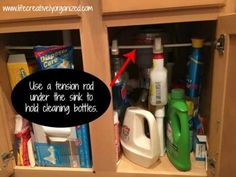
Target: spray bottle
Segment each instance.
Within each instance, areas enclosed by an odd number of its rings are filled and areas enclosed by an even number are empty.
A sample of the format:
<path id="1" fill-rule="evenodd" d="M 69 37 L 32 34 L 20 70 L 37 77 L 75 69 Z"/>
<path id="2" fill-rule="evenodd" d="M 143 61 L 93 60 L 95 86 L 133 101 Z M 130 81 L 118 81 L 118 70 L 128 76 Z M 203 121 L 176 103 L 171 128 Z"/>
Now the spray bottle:
<path id="1" fill-rule="evenodd" d="M 124 81 L 123 80 L 122 76 L 116 80 L 116 81 L 113 87 L 112 86 L 113 99 L 113 103 L 114 109 L 119 110 L 127 104 L 126 90 L 126 86 Z M 112 73 L 113 77 L 115 76 L 121 67 L 121 60 L 119 56 L 119 53 L 118 44 L 117 40 L 113 40 L 112 43 L 112 50 L 111 48 L 112 57 L 111 57 L 112 59 L 113 69 Z"/>
<path id="2" fill-rule="evenodd" d="M 150 85 L 149 102 L 151 106 L 162 106 L 166 105 L 167 101 L 167 92 L 168 94 L 167 87 L 167 71 L 165 67 L 164 66 L 164 57 L 163 50 L 161 42 L 161 38 L 155 38 L 154 42 L 153 55 L 153 67 L 150 72 Z"/>

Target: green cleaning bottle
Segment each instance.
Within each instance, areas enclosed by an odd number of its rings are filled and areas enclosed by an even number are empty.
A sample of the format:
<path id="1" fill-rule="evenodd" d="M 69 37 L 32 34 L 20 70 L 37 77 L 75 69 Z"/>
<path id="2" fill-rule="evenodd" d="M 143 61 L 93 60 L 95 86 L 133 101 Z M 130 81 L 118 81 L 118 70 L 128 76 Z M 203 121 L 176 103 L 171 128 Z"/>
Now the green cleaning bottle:
<path id="1" fill-rule="evenodd" d="M 167 132 L 167 153 L 168 157 L 171 162 L 177 169 L 182 171 L 186 171 L 190 170 L 191 166 L 190 155 L 189 149 L 190 139 L 188 117 L 188 108 L 186 102 L 184 98 L 184 90 L 182 89 L 172 89 L 171 93 L 169 96 L 168 100 L 167 121 L 166 120 L 167 126 L 166 130 Z"/>

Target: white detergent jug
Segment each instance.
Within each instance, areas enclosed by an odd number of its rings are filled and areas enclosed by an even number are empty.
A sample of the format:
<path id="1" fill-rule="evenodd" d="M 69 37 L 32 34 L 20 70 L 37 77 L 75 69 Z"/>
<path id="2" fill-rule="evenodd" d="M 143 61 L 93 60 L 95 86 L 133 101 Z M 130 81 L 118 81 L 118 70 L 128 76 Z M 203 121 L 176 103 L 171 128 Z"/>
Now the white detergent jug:
<path id="1" fill-rule="evenodd" d="M 62 128 L 56 127 L 54 127 L 42 126 L 44 131 L 48 137 L 49 137 L 50 141 L 55 142 L 63 142 L 67 141 L 69 136 L 70 136 L 71 132 L 71 128 L 69 127 Z"/>
<path id="2" fill-rule="evenodd" d="M 158 137 L 158 131 L 157 127 L 156 120 L 152 113 L 143 109 L 136 107 L 128 107 L 126 111 L 124 120 L 121 133 L 121 144 L 123 148 L 123 151 L 126 157 L 131 161 L 141 166 L 145 167 L 149 167 L 155 163 L 158 159 L 160 154 L 160 146 Z M 144 119 L 146 119 L 148 123 L 150 135 L 150 139 L 145 135 L 144 128 Z"/>

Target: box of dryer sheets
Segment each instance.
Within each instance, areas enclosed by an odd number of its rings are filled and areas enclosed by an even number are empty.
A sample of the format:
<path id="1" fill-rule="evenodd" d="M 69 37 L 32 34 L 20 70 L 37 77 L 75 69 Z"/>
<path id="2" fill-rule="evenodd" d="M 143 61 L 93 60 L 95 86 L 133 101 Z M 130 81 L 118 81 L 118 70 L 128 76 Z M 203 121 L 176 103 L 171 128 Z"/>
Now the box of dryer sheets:
<path id="1" fill-rule="evenodd" d="M 48 144 L 44 143 L 35 143 L 35 148 L 37 156 L 37 161 L 39 166 L 51 166 L 66 167 L 70 167 L 69 151 L 69 147 L 68 144 L 64 143 L 52 143 Z"/>
<path id="2" fill-rule="evenodd" d="M 195 151 L 195 159 L 199 161 L 205 161 L 207 157 L 207 139 L 206 135 L 198 135 L 194 138 L 196 138 Z"/>
<path id="3" fill-rule="evenodd" d="M 84 124 L 76 127 L 76 132 L 79 143 L 78 147 L 78 151 L 80 163 L 80 167 L 83 168 L 91 168 L 92 166 L 91 148 L 90 143 L 89 128 L 88 124 Z"/>
<path id="4" fill-rule="evenodd" d="M 79 162 L 79 158 L 77 150 L 78 146 L 78 141 L 76 135 L 76 131 L 74 127 L 71 128 L 71 132 L 69 136 L 67 137 L 67 141 L 63 142 L 59 142 L 51 141 L 50 140 L 44 131 L 43 127 L 40 125 L 33 123 L 34 144 L 35 148 L 36 160 L 36 164 L 39 166 L 51 166 L 78 167 L 80 166 Z"/>
<path id="5" fill-rule="evenodd" d="M 10 56 L 9 54 L 7 65 L 9 78 L 12 89 L 14 88 L 17 83 L 25 77 L 34 72 L 36 72 L 35 71 L 37 67 L 36 62 L 33 61 L 33 60 L 28 63 L 27 62 L 25 54 L 11 54 Z"/>

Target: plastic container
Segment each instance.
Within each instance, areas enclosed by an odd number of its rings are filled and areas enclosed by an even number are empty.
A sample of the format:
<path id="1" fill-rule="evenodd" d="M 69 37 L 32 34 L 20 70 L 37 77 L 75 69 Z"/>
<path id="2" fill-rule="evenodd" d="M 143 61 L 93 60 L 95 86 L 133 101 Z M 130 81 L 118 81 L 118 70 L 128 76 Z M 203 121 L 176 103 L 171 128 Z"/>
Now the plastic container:
<path id="1" fill-rule="evenodd" d="M 160 142 L 160 156 L 164 156 L 165 154 L 165 142 L 164 138 L 165 140 L 164 135 L 164 123 L 165 111 L 165 107 L 159 107 L 161 108 L 157 108 L 155 112 L 155 115 L 157 124 L 158 134 L 159 138 L 158 138 Z"/>
<path id="2" fill-rule="evenodd" d="M 164 58 L 161 41 L 161 38 L 155 38 L 153 53 L 154 53 L 153 60 L 153 67 L 150 72 L 150 86 L 149 101 L 152 106 L 163 106 L 167 104 L 167 95 L 168 91 L 167 84 L 167 71 L 165 67 L 164 66 Z"/>
<path id="3" fill-rule="evenodd" d="M 127 103 L 126 89 L 126 85 L 121 75 L 116 81 L 113 87 L 112 86 L 113 100 L 113 108 L 117 110 L 122 108 L 120 107 L 125 107 L 125 106 Z M 112 47 L 111 51 L 112 55 L 112 63 L 113 67 L 112 74 L 113 79 L 114 77 L 118 72 L 120 69 L 122 64 L 121 59 L 119 56 L 119 53 L 118 44 L 117 40 L 113 40 L 112 43 Z"/>
<path id="4" fill-rule="evenodd" d="M 158 137 L 158 131 L 155 117 L 150 112 L 145 110 L 138 107 L 128 107 L 126 111 L 125 116 L 124 122 L 122 127 L 121 136 L 121 143 L 125 156 L 131 161 L 139 165 L 147 168 L 154 164 L 158 159 L 160 154 L 160 145 Z M 150 134 L 150 138 L 149 138 L 145 135 L 144 128 L 144 119 L 146 119 L 148 123 Z"/>
<path id="5" fill-rule="evenodd" d="M 116 159 L 117 163 L 119 162 L 121 154 L 120 141 L 120 129 L 118 117 L 118 112 L 116 111 L 114 111 L 114 122 L 115 138 L 115 143 L 116 155 Z"/>
<path id="6" fill-rule="evenodd" d="M 190 144 L 190 136 L 188 119 L 188 107 L 184 99 L 184 90 L 182 89 L 173 89 L 170 94 L 168 102 L 167 123 L 167 129 L 166 127 L 167 133 L 167 153 L 168 157 L 171 162 L 177 169 L 182 171 L 186 171 L 190 170 L 191 167 L 190 154 L 189 148 Z"/>
<path id="7" fill-rule="evenodd" d="M 191 98 L 197 97 L 199 96 L 200 80 L 200 66 L 202 63 L 202 54 L 201 49 L 203 46 L 203 39 L 192 39 L 192 52 L 190 56 L 188 67 L 188 71 L 186 89 L 186 95 Z"/>

